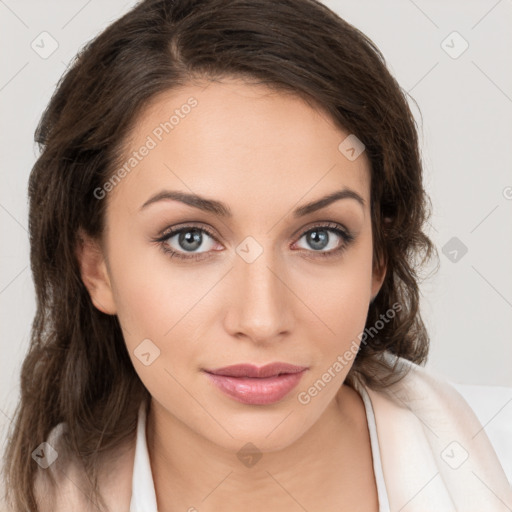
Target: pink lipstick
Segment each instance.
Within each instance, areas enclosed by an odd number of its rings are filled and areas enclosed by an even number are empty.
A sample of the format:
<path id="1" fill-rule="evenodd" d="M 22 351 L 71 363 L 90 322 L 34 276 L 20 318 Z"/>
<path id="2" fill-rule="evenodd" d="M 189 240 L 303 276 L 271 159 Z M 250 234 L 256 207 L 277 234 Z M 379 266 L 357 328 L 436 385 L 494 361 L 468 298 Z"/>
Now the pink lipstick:
<path id="1" fill-rule="evenodd" d="M 308 368 L 285 363 L 277 362 L 260 367 L 250 364 L 240 364 L 205 371 L 212 383 L 225 394 L 242 403 L 253 405 L 263 405 L 277 402 L 286 396 L 291 390 L 297 386 L 303 375 Z"/>

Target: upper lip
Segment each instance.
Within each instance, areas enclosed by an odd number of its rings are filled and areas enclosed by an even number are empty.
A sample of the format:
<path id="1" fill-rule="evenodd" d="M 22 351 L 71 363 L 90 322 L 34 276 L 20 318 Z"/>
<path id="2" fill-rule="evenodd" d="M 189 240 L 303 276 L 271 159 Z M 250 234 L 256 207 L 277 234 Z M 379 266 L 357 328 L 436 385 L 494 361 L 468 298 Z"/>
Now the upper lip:
<path id="1" fill-rule="evenodd" d="M 308 368 L 302 366 L 298 366 L 282 362 L 274 362 L 260 367 L 250 364 L 240 364 L 228 366 L 211 370 L 204 370 L 208 373 L 225 376 L 236 377 L 263 378 L 275 376 L 282 374 L 298 373 Z"/>

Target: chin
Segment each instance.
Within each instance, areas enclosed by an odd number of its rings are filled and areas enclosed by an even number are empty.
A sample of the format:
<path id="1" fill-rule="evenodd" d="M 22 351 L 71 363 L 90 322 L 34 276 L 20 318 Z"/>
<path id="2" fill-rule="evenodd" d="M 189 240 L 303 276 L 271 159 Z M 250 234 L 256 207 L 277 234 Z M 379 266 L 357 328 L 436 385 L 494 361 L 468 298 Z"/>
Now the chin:
<path id="1" fill-rule="evenodd" d="M 301 438 L 315 421 L 313 417 L 304 418 L 299 416 L 300 409 L 296 410 L 288 410 L 276 408 L 272 410 L 265 410 L 259 406 L 251 406 L 251 410 L 246 412 L 239 412 L 226 413 L 221 416 L 216 416 L 215 426 L 210 426 L 202 435 L 223 448 L 237 453 L 241 448 L 250 443 L 263 453 L 277 452 L 287 448 Z M 218 423 L 225 427 L 226 431 Z"/>

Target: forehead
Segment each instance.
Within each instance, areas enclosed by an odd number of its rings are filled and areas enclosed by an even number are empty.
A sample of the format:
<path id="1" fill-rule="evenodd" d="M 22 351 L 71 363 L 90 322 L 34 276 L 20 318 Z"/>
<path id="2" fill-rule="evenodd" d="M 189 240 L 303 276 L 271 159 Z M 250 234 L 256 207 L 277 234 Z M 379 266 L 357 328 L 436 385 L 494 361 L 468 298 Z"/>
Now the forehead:
<path id="1" fill-rule="evenodd" d="M 263 207 L 270 199 L 297 202 L 303 197 L 305 202 L 347 186 L 359 193 L 364 198 L 368 209 L 370 177 L 369 163 L 364 152 L 353 161 L 339 147 L 350 134 L 337 126 L 326 112 L 307 103 L 299 96 L 270 89 L 260 84 L 248 84 L 239 79 L 226 79 L 221 82 L 208 82 L 167 91 L 154 98 L 138 117 L 126 142 L 124 153 L 127 175 L 114 191 L 114 196 L 122 191 L 125 200 L 137 202 L 163 188 L 177 189 L 217 198 L 233 204 L 238 201 L 242 207 L 246 200 L 259 201 Z"/>

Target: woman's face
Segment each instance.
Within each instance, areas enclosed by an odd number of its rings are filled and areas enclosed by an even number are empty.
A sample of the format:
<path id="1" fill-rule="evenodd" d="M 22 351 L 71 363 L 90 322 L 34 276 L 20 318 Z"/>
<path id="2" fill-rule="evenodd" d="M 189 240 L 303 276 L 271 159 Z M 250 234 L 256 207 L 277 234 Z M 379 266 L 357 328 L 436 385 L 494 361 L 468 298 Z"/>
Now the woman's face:
<path id="1" fill-rule="evenodd" d="M 94 194 L 108 203 L 104 244 L 104 283 L 89 288 L 95 305 L 105 312 L 118 315 L 133 366 L 152 396 L 157 413 L 222 446 L 235 449 L 250 441 L 263 451 L 283 448 L 300 438 L 332 404 L 354 360 L 346 352 L 356 353 L 371 298 L 377 293 L 384 277 L 372 272 L 372 246 L 369 160 L 351 138 L 340 145 L 350 133 L 338 130 L 325 113 L 317 111 L 298 98 L 232 79 L 201 86 L 192 86 L 161 95 L 139 118 L 127 150 L 125 170 L 117 172 L 118 179 Z M 213 378 L 205 371 L 246 362 L 259 367 L 276 361 L 307 368 L 295 380 L 291 375 L 264 379 Z M 322 203 L 321 199 L 341 191 L 339 199 Z M 189 198 L 186 203 L 169 197 L 178 192 Z M 169 229 L 184 231 L 169 235 Z"/>

